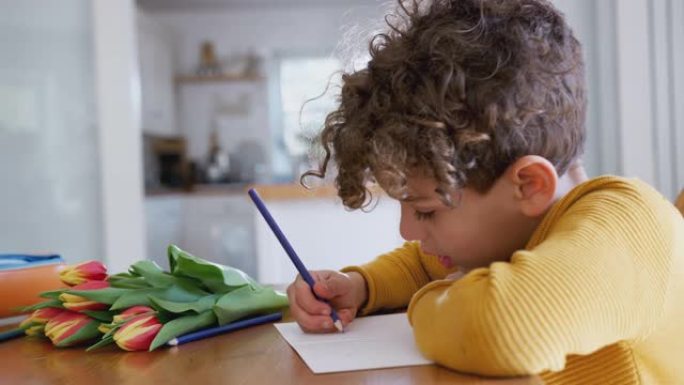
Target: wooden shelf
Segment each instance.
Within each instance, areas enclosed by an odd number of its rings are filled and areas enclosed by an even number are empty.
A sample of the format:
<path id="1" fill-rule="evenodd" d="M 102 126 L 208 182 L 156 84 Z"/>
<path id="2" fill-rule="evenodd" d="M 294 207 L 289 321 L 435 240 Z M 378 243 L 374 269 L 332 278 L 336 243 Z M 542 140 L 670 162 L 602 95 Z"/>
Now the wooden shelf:
<path id="1" fill-rule="evenodd" d="M 257 75 L 249 75 L 227 74 L 221 75 L 210 75 L 206 76 L 190 75 L 179 75 L 175 77 L 175 81 L 177 84 L 196 83 L 228 82 L 257 82 L 265 80 L 264 76 Z"/>
<path id="2" fill-rule="evenodd" d="M 335 187 L 331 185 L 324 185 L 307 189 L 297 183 L 284 184 L 260 184 L 250 185 L 247 189 L 252 188 L 256 189 L 264 200 L 294 200 L 316 198 L 335 198 L 337 195 L 337 191 Z"/>
<path id="3" fill-rule="evenodd" d="M 247 186 L 245 189 L 246 192 L 250 187 L 256 189 L 264 200 L 295 200 L 317 198 L 330 198 L 339 201 L 337 188 L 331 184 L 325 184 L 311 187 L 309 190 L 297 182 L 292 183 L 276 184 L 255 184 Z M 386 197 L 387 195 L 379 186 L 375 185 L 369 187 L 374 199 L 381 197 Z"/>

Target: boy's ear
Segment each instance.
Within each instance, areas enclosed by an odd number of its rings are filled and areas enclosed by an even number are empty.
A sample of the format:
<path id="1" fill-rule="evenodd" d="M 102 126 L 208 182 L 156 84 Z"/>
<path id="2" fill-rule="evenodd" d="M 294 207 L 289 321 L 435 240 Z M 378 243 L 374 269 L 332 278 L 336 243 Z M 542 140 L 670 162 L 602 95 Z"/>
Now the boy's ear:
<path id="1" fill-rule="evenodd" d="M 545 213 L 549 207 L 553 204 L 556 193 L 558 181 L 558 176 L 554 166 L 546 159 L 540 156 L 533 155 L 529 155 L 520 158 L 509 167 L 506 173 L 514 189 L 514 197 L 518 206 L 523 214 L 529 217 L 537 217 Z"/>

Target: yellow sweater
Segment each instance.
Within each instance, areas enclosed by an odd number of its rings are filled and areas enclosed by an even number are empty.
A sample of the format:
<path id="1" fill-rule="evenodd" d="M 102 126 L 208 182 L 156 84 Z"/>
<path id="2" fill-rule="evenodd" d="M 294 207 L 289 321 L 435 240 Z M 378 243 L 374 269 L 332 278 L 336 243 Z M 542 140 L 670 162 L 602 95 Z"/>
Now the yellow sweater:
<path id="1" fill-rule="evenodd" d="M 344 269 L 361 272 L 368 283 L 369 297 L 363 313 L 406 306 L 418 346 L 425 356 L 445 366 L 464 372 L 496 376 L 539 374 L 547 384 L 675 384 L 684 381 L 684 231 L 684 221 L 673 205 L 646 184 L 636 180 L 608 176 L 594 179 L 578 186 L 553 206 L 524 249 L 514 253 L 509 262 L 498 262 L 472 271 L 458 281 L 441 280 L 449 273 L 431 256 L 421 253 L 418 244 L 410 242 L 364 266 Z"/>

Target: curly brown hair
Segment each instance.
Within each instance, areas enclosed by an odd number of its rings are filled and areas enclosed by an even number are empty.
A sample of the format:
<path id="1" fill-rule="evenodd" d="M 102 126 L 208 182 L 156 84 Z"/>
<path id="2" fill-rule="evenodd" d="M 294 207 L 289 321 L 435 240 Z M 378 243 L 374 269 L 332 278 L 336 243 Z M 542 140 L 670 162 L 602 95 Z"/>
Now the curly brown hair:
<path id="1" fill-rule="evenodd" d="M 400 1 L 397 14 L 386 16 L 389 31 L 374 36 L 370 43 L 371 59 L 365 69 L 343 74 L 339 108 L 328 115 L 317 141 L 326 153 L 318 170 L 303 174 L 324 177 L 331 157 L 337 167 L 336 187 L 345 206 L 354 209 L 366 206 L 372 198 L 368 186 L 376 181 L 390 196 L 400 199 L 405 196 L 407 172 L 416 169 L 436 179 L 442 192 L 468 186 L 484 194 L 514 161 L 525 155 L 539 155 L 549 160 L 561 176 L 581 154 L 585 137 L 585 81 L 581 47 L 561 13 L 545 0 L 464 0 Z"/>

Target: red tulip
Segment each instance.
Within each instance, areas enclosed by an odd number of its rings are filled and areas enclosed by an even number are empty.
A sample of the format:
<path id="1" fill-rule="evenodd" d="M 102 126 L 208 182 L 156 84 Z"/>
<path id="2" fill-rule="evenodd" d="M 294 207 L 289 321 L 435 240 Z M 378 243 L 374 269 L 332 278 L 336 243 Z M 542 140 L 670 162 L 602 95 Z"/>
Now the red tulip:
<path id="1" fill-rule="evenodd" d="M 68 291 L 60 294 L 59 298 L 62 302 L 64 307 L 72 311 L 95 310 L 101 310 L 106 309 L 110 306 L 76 295 L 72 294 Z M 86 282 L 72 287 L 71 290 L 97 290 L 109 287 L 109 283 L 105 281 L 88 281 Z"/>
<path id="2" fill-rule="evenodd" d="M 104 334 L 106 334 L 116 327 L 119 327 L 123 324 L 128 320 L 136 316 L 143 315 L 149 315 L 157 313 L 155 310 L 146 306 L 138 305 L 129 308 L 118 314 L 113 317 L 111 323 L 102 323 L 97 329 Z"/>
<path id="3" fill-rule="evenodd" d="M 26 335 L 33 336 L 43 335 L 46 323 L 64 311 L 63 309 L 47 307 L 35 310 L 30 316 L 20 323 L 20 327 L 24 330 Z"/>
<path id="4" fill-rule="evenodd" d="M 44 325 L 34 325 L 24 328 L 24 331 L 25 335 L 32 337 L 40 337 L 44 336 Z"/>
<path id="5" fill-rule="evenodd" d="M 99 261 L 93 260 L 74 265 L 68 266 L 60 272 L 60 279 L 66 284 L 71 286 L 80 284 L 92 280 L 98 281 L 106 279 L 107 275 L 106 267 Z"/>
<path id="6" fill-rule="evenodd" d="M 122 323 L 135 316 L 143 314 L 147 315 L 150 314 L 154 314 L 155 310 L 147 306 L 137 305 L 139 306 L 134 306 L 127 309 L 118 314 L 113 317 L 112 323 Z"/>
<path id="7" fill-rule="evenodd" d="M 113 338 L 117 345 L 121 348 L 128 351 L 149 350 L 150 345 L 163 325 L 159 321 L 155 314 L 141 314 L 133 317 L 127 320 L 114 334 Z"/>
<path id="8" fill-rule="evenodd" d="M 56 347 L 64 347 L 76 345 L 80 343 L 89 341 L 101 335 L 98 330 L 99 322 L 83 314 L 66 310 L 60 314 L 51 319 L 45 326 L 45 334 L 52 342 Z"/>
<path id="9" fill-rule="evenodd" d="M 100 325 L 98 327 L 98 332 L 99 330 L 102 334 L 106 334 L 109 333 L 112 329 L 112 325 L 107 323 L 100 323 Z"/>

